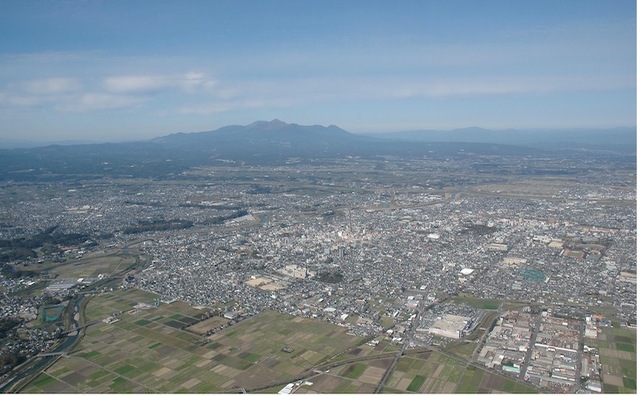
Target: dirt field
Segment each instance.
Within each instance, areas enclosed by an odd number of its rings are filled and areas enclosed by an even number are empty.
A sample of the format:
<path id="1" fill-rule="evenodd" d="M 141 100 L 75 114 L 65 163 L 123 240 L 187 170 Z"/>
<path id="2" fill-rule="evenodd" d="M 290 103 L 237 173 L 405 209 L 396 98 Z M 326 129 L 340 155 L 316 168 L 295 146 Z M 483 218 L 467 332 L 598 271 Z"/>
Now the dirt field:
<path id="1" fill-rule="evenodd" d="M 186 330 L 202 335 L 206 334 L 210 330 L 216 329 L 229 323 L 229 320 L 221 317 L 216 316 L 203 321 L 193 325 L 186 328 Z"/>

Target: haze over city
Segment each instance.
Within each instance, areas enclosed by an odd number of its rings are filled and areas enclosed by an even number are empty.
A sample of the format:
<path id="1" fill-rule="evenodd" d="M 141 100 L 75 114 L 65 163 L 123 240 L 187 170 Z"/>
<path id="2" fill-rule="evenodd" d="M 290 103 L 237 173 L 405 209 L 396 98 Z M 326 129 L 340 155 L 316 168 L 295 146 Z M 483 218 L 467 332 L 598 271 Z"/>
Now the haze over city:
<path id="1" fill-rule="evenodd" d="M 0 140 L 63 141 L 114 141 L 146 139 L 176 132 L 208 131 L 230 124 L 246 125 L 256 120 L 280 119 L 305 125 L 335 124 L 351 132 L 385 132 L 420 129 L 450 129 L 474 126 L 495 129 L 518 128 L 591 128 L 636 127 L 636 1 L 579 1 L 402 1 L 299 2 L 295 1 L 90 1 L 3 1 L 0 16 L 0 35 L 5 38 L 0 47 Z"/>

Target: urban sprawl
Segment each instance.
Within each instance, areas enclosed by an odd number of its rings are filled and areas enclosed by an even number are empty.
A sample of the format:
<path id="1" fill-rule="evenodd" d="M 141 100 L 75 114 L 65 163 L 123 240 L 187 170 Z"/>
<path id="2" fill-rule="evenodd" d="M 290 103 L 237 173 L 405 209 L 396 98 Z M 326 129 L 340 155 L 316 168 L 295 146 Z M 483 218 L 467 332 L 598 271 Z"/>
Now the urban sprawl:
<path id="1" fill-rule="evenodd" d="M 40 232 L 54 224 L 63 232 L 91 235 L 91 242 L 65 247 L 63 252 L 15 262 L 35 268 L 42 262 L 73 259 L 103 251 L 137 249 L 148 260 L 122 277 L 120 288 L 140 288 L 157 294 L 161 304 L 178 300 L 213 309 L 233 322 L 243 320 L 267 309 L 304 317 L 311 317 L 348 327 L 353 334 L 364 336 L 384 335 L 408 348 L 439 345 L 463 338 L 481 324 L 488 311 L 473 304 L 453 303 L 456 298 L 496 300 L 498 317 L 472 358 L 477 364 L 525 380 L 542 389 L 563 392 L 583 387 L 592 391 L 602 391 L 595 340 L 601 327 L 610 325 L 613 316 L 628 328 L 636 326 L 636 207 L 635 174 L 618 175 L 614 178 L 576 177 L 564 184 L 538 177 L 506 183 L 494 177 L 477 184 L 435 186 L 426 175 L 422 183 L 404 182 L 401 169 L 396 180 L 377 181 L 366 170 L 370 164 L 353 162 L 324 168 L 276 167 L 243 173 L 243 182 L 233 182 L 233 168 L 216 167 L 200 169 L 173 181 L 105 180 L 68 184 L 57 182 L 29 185 L 29 195 L 14 194 L 21 185 L 4 184 L 5 218 L 0 237 L 5 240 Z M 36 318 L 47 295 L 71 295 L 95 279 L 61 279 L 54 276 L 50 280 L 2 277 L 2 317 Z M 7 347 L 39 353 L 51 346 L 62 329 L 52 332 L 23 328 L 23 341 Z M 41 281 L 49 282 L 44 297 L 16 298 L 12 293 Z M 179 221 L 184 227 L 158 231 L 135 228 L 161 221 Z"/>

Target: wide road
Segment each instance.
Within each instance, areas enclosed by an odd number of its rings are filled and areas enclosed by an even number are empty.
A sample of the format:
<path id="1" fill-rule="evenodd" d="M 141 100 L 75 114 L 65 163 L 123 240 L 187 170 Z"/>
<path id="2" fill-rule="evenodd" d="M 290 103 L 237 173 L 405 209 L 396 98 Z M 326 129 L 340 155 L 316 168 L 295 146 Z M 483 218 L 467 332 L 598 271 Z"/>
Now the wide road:
<path id="1" fill-rule="evenodd" d="M 535 346 L 535 342 L 540 328 L 542 317 L 541 312 L 536 319 L 535 327 L 533 331 L 532 336 L 530 340 L 528 349 L 519 375 L 519 380 L 524 381 L 526 372 L 528 367 L 533 350 Z"/>

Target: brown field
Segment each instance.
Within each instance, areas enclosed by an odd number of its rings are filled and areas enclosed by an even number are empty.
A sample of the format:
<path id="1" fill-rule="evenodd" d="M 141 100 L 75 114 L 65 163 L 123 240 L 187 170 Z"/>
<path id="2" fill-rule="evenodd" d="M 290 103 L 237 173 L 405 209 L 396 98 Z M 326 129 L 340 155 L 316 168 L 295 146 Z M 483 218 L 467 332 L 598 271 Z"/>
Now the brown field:
<path id="1" fill-rule="evenodd" d="M 262 277 L 258 277 L 260 278 L 253 279 L 246 281 L 246 284 L 253 287 L 257 287 L 268 284 L 273 282 L 273 279 Z"/>
<path id="2" fill-rule="evenodd" d="M 372 367 L 368 367 L 364 372 L 359 378 L 361 381 L 371 383 L 378 383 L 382 378 L 386 370 L 387 369 Z"/>
<path id="3" fill-rule="evenodd" d="M 210 330 L 216 329 L 229 323 L 229 320 L 221 317 L 212 317 L 201 322 L 195 324 L 186 328 L 186 330 L 202 335 L 206 334 Z"/>
<path id="4" fill-rule="evenodd" d="M 280 290 L 285 288 L 286 287 L 277 283 L 273 282 L 274 283 L 271 283 L 260 286 L 258 287 L 262 290 L 269 291 L 275 291 Z"/>
<path id="5" fill-rule="evenodd" d="M 92 298 L 87 305 L 87 319 L 98 321 L 89 327 L 82 341 L 66 358 L 59 360 L 22 389 L 26 393 L 210 393 L 230 392 L 242 388 L 251 389 L 288 381 L 305 370 L 329 359 L 361 343 L 361 338 L 346 334 L 347 329 L 325 322 L 268 311 L 227 328 L 208 339 L 184 330 L 192 320 L 201 316 L 204 311 L 180 302 L 165 304 L 142 310 L 131 310 L 140 303 L 152 304 L 156 295 L 131 289 L 106 293 Z M 118 322 L 110 324 L 100 321 L 105 317 L 119 311 L 124 311 Z M 215 320 L 207 320 L 199 324 L 201 331 L 215 324 Z M 281 351 L 285 345 L 295 349 L 291 354 Z"/>

